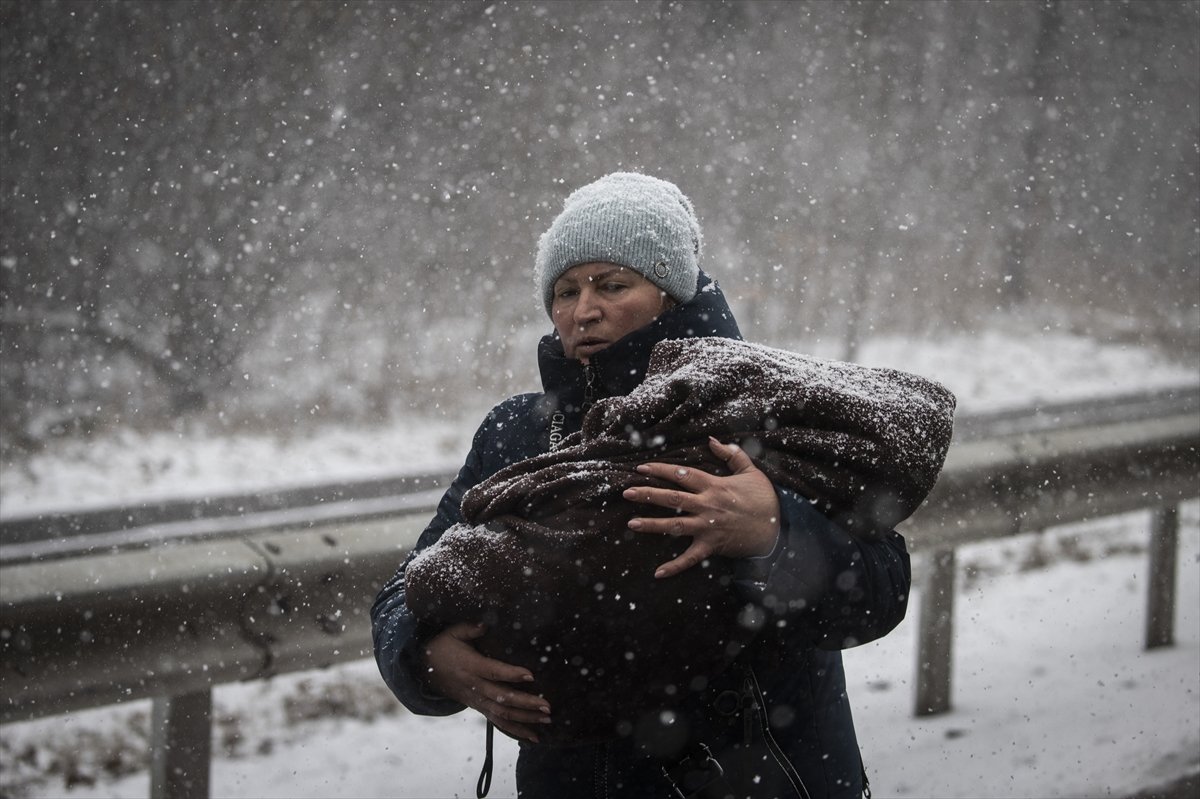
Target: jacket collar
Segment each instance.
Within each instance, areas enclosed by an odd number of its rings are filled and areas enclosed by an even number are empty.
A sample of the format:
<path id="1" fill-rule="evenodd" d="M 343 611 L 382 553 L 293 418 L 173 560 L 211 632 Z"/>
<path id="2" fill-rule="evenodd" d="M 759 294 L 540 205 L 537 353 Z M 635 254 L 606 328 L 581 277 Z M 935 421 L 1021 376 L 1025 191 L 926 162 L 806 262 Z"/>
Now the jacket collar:
<path id="1" fill-rule="evenodd" d="M 590 399 L 594 401 L 605 397 L 626 395 L 644 380 L 653 348 L 659 341 L 698 337 L 743 338 L 723 293 L 717 283 L 701 271 L 699 278 L 697 295 L 689 302 L 675 306 L 644 327 L 634 331 L 591 357 L 586 371 L 581 361 L 565 357 L 560 339 L 556 332 L 541 338 L 538 349 L 538 358 L 544 391 L 555 398 L 559 407 L 569 413 L 581 411 L 589 378 L 593 389 Z"/>

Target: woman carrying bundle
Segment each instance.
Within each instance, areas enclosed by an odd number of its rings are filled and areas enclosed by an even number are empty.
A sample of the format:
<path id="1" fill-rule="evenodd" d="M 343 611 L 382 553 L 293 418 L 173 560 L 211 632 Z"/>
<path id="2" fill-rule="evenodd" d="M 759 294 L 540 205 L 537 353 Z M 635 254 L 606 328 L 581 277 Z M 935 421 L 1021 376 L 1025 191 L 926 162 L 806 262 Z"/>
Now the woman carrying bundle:
<path id="1" fill-rule="evenodd" d="M 861 796 L 866 786 L 839 650 L 879 638 L 902 621 L 910 588 L 909 558 L 902 537 L 891 528 L 915 509 L 936 478 L 949 443 L 954 399 L 942 387 L 911 375 L 822 361 L 745 343 L 718 285 L 699 269 L 702 233 L 691 203 L 674 184 L 638 173 L 613 173 L 574 192 L 539 243 L 534 278 L 555 330 L 538 345 L 543 392 L 518 395 L 498 404 L 480 425 L 465 463 L 417 545 L 372 606 L 376 659 L 395 696 L 416 714 L 445 715 L 471 707 L 520 744 L 516 778 L 520 797 Z"/>

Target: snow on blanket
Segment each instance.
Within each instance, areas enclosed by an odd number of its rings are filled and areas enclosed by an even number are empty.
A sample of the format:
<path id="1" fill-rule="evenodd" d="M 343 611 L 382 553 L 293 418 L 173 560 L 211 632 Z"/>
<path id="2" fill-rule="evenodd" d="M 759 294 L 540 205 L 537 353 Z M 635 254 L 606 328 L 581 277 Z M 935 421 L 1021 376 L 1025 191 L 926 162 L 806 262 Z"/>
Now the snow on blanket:
<path id="1" fill-rule="evenodd" d="M 667 580 L 653 579 L 655 566 L 680 554 L 689 541 L 634 533 L 625 526 L 629 518 L 667 512 L 625 500 L 621 493 L 630 486 L 666 485 L 635 472 L 636 465 L 652 460 L 729 473 L 707 447 L 708 436 L 738 443 L 775 484 L 799 492 L 856 535 L 869 537 L 894 527 L 917 508 L 932 487 L 944 461 L 952 431 L 954 398 L 943 386 L 915 375 L 814 358 L 730 339 L 704 338 L 662 342 L 655 347 L 645 381 L 629 395 L 599 400 L 585 415 L 581 431 L 566 438 L 558 449 L 508 467 L 466 493 L 462 507 L 464 520 L 407 565 L 406 601 L 423 623 L 434 627 L 461 621 L 483 621 L 490 630 L 477 644 L 485 654 L 529 668 L 538 679 L 530 686 L 549 700 L 555 722 L 539 732 L 544 743 L 571 744 L 634 733 L 639 725 L 692 698 L 753 638 L 763 620 L 733 588 L 734 563 L 720 557 Z M 814 579 L 813 591 L 824 592 L 830 581 Z"/>

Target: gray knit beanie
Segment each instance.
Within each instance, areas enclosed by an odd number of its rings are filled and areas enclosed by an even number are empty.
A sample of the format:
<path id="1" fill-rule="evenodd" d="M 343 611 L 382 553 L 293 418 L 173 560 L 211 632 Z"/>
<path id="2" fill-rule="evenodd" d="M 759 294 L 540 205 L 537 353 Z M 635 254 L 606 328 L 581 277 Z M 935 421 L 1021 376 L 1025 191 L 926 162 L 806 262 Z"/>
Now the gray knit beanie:
<path id="1" fill-rule="evenodd" d="M 561 275 L 573 266 L 595 262 L 615 263 L 638 272 L 680 302 L 687 302 L 695 295 L 701 250 L 701 229 L 691 202 L 673 183 L 638 173 L 619 172 L 610 174 L 573 192 L 566 200 L 562 211 L 539 240 L 535 266 L 535 278 L 548 314 L 551 310 L 554 284 Z"/>

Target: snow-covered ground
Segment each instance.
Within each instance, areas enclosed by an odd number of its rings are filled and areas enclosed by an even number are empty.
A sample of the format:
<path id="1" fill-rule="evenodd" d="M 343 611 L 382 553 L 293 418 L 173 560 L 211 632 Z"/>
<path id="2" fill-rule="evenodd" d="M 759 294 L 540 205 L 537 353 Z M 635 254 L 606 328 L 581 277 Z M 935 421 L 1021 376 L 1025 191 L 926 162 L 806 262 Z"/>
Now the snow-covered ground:
<path id="1" fill-rule="evenodd" d="M 87 441 L 60 441 L 24 464 L 0 463 L 0 518 L 166 498 L 199 497 L 327 481 L 458 468 L 479 419 L 421 418 L 379 429 L 327 428 L 315 434 L 284 430 L 217 438 L 201 426 L 178 433 L 137 434 L 127 431 Z M 866 365 L 904 369 L 941 381 L 957 395 L 960 413 L 1035 405 L 1173 386 L 1200 386 L 1200 365 L 1174 363 L 1136 347 L 1103 346 L 1087 338 L 1051 331 L 1017 337 L 995 332 L 945 335 L 935 340 L 886 337 L 866 341 L 858 359 Z M 513 386 L 513 392 L 532 390 L 535 386 Z"/>
<path id="2" fill-rule="evenodd" d="M 889 638 L 846 652 L 848 678 L 864 755 L 877 797 L 1121 797 L 1200 769 L 1200 503 L 1189 502 L 1181 515 L 1176 646 L 1147 652 L 1142 645 L 1147 584 L 1145 513 L 1136 513 L 960 549 L 952 713 L 919 719 L 912 715 L 918 590 L 914 592 L 909 618 Z M 397 709 L 369 661 L 339 668 L 220 688 L 215 693 L 214 797 L 439 797 L 472 796 L 483 750 L 483 726 L 477 717 L 419 718 Z M 65 444 L 19 467 L 6 463 L 0 471 L 0 498 L 5 516 L 154 497 L 181 496 L 451 465 L 461 455 L 474 423 L 423 421 L 385 431 L 340 430 L 286 440 L 245 436 L 220 442 L 177 436 L 114 436 L 87 449 Z M 943 381 L 959 395 L 961 409 L 982 410 L 1200 382 L 1200 366 L 1169 363 L 1134 349 L 1100 346 L 1085 339 L 1049 333 L 1024 339 L 996 334 L 919 342 L 885 338 L 865 348 L 862 361 L 916 371 Z M 148 705 L 142 702 L 0 727 L 0 795 L 16 797 L 145 797 L 150 789 L 143 763 Z M 514 744 L 499 738 L 493 797 L 512 796 Z"/>

